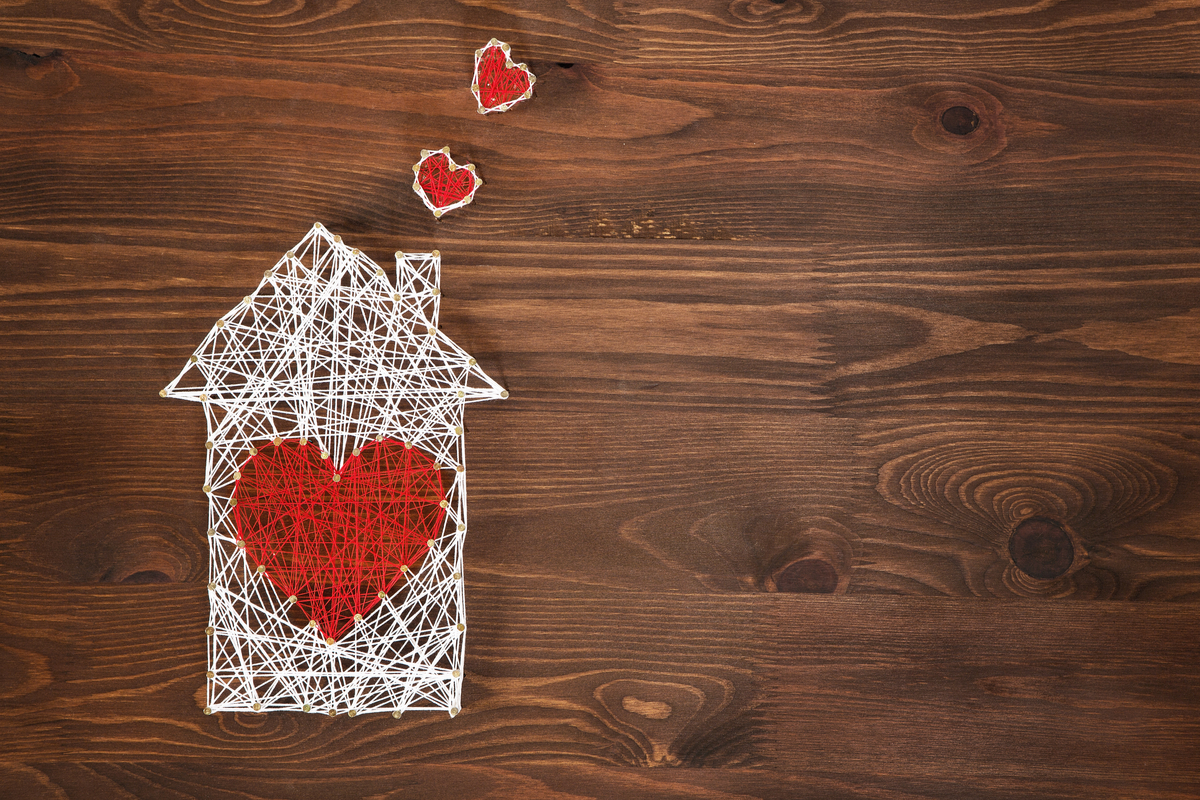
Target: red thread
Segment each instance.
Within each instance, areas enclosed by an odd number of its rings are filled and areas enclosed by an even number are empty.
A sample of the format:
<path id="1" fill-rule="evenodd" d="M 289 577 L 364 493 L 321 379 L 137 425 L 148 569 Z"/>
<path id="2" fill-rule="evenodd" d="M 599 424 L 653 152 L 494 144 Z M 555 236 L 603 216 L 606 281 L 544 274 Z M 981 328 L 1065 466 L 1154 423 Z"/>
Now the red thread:
<path id="1" fill-rule="evenodd" d="M 508 55 L 498 46 L 488 46 L 478 60 L 477 82 L 480 104 L 489 109 L 494 109 L 506 103 L 521 99 L 530 88 L 531 84 L 529 74 L 525 69 L 515 66 L 508 66 Z"/>
<path id="2" fill-rule="evenodd" d="M 289 439 L 276 446 L 265 444 L 241 466 L 241 477 L 234 486 L 234 519 L 251 564 L 265 565 L 267 578 L 286 596 L 294 596 L 325 637 L 337 639 L 354 625 L 354 614 L 367 614 L 402 576 L 401 565 L 410 569 L 429 551 L 428 543 L 440 533 L 446 512 L 441 504 L 446 498 L 440 467 L 424 453 L 392 439 L 368 444 L 336 470 L 328 459 L 322 459 L 318 447 Z"/>
<path id="3" fill-rule="evenodd" d="M 451 169 L 450 159 L 443 153 L 437 152 L 424 159 L 420 164 L 417 181 L 434 207 L 439 209 L 447 207 L 467 198 L 476 188 L 476 177 L 472 172 L 464 167 Z"/>

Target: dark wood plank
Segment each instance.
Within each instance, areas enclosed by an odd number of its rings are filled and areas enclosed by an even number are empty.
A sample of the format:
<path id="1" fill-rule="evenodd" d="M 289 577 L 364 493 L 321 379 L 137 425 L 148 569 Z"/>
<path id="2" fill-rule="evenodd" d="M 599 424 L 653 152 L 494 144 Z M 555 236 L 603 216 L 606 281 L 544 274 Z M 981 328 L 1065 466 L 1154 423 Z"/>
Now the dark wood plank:
<path id="1" fill-rule="evenodd" d="M 1129 604 L 977 604 L 968 611 L 964 604 L 911 600 L 893 604 L 779 597 L 775 653 L 762 675 L 766 706 L 778 712 L 766 715 L 772 757 L 795 770 L 850 774 L 872 773 L 973 783 L 977 777 L 1053 783 L 1072 780 L 1128 781 L 1121 789 L 1098 790 L 1098 796 L 1191 796 L 1200 784 L 1200 675 L 1196 670 L 1200 648 L 1200 621 L 1195 606 L 1143 605 L 1133 614 Z"/>
<path id="2" fill-rule="evenodd" d="M 316 83 L 307 65 L 223 57 L 78 52 L 34 64 L 10 54 L 0 74 L 11 98 L 0 126 L 0 142 L 23 167 L 0 176 L 0 226 L 128 226 L 201 232 L 305 230 L 317 218 L 340 232 L 396 230 L 427 237 L 442 226 L 476 239 L 523 236 L 754 240 L 784 238 L 813 242 L 1013 246 L 1057 242 L 1104 242 L 1106 249 L 1196 246 L 1200 185 L 1194 178 L 1200 134 L 1200 104 L 1191 78 L 1094 78 L 1070 74 L 1012 79 L 980 73 L 801 76 L 783 86 L 729 79 L 717 84 L 706 74 L 622 66 L 595 72 L 559 69 L 539 82 L 544 98 L 504 120 L 482 119 L 458 74 L 415 67 L 331 67 Z M 421 149 L 445 145 L 477 166 L 486 183 L 471 207 L 440 224 L 419 202 L 406 178 Z M 947 131 L 941 117 L 951 107 L 971 107 L 981 122 L 968 136 Z"/>
<path id="3" fill-rule="evenodd" d="M 286 766 L 276 778 L 296 781 L 324 769 L 371 765 L 358 779 L 380 790 L 388 766 L 426 763 L 510 766 L 517 759 L 546 760 L 546 775 L 567 774 L 551 766 L 739 765 L 774 770 L 780 781 L 747 772 L 749 787 L 767 797 L 802 785 L 782 776 L 814 775 L 808 795 L 887 791 L 934 797 L 954 797 L 964 783 L 981 786 L 982 797 L 1045 786 L 1050 797 L 1085 787 L 1095 795 L 1195 796 L 1199 683 L 1195 605 L 996 603 L 605 591 L 542 583 L 471 585 L 471 639 L 465 712 L 454 721 L 433 717 L 332 719 L 288 714 L 199 714 L 204 635 L 186 620 L 204 617 L 203 587 L 90 588 L 57 595 L 74 613 L 61 615 L 44 586 L 9 582 L 4 601 L 5 704 L 0 721 L 8 759 L 69 762 L 36 770 L 70 783 L 73 761 L 165 760 L 192 763 L 184 769 L 91 767 L 106 779 L 134 787 L 210 780 L 213 761 L 226 764 L 215 783 L 235 792 L 263 768 L 261 750 Z M 650 795 L 654 778 L 628 775 L 629 788 Z M 583 782 L 616 780 L 619 775 L 602 770 Z M 733 791 L 728 777 L 715 779 L 715 788 Z M 688 797 L 690 778 L 675 790 Z"/>
<path id="4" fill-rule="evenodd" d="M 920 0 L 857 2 L 830 0 L 824 2 L 647 2 L 588 2 L 546 10 L 530 4 L 506 7 L 473 2 L 396 4 L 361 2 L 326 7 L 298 6 L 258 19 L 238 7 L 196 7 L 181 3 L 112 8 L 73 1 L 50 8 L 24 3 L 9 10 L 0 31 L 10 44 L 34 51 L 58 47 L 267 56 L 282 60 L 385 62 L 451 60 L 468 66 L 473 51 L 494 35 L 515 45 L 522 58 L 548 62 L 631 63 L 667 68 L 679 65 L 705 69 L 718 77 L 750 71 L 772 74 L 800 71 L 842 71 L 868 67 L 891 70 L 1055 70 L 1117 74 L 1194 73 L 1200 63 L 1196 40 L 1200 12 L 1195 3 L 1148 0 L 1097 3 L 979 2 L 958 9 Z"/>

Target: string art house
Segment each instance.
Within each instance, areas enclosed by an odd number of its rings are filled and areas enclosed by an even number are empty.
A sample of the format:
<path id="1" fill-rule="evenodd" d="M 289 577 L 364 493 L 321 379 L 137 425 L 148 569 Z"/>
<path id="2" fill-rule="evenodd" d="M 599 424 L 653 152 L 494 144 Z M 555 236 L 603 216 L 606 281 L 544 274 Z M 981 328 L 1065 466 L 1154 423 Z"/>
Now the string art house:
<path id="1" fill-rule="evenodd" d="M 318 224 L 266 273 L 256 289 L 216 322 L 179 375 L 159 395 L 201 403 L 207 427 L 205 492 L 208 496 L 210 571 L 206 712 L 289 710 L 333 715 L 425 709 L 459 713 L 466 627 L 462 552 L 468 523 L 463 415 L 465 404 L 509 395 L 438 328 L 440 268 L 439 253 L 396 254 L 395 286 L 382 268 Z"/>

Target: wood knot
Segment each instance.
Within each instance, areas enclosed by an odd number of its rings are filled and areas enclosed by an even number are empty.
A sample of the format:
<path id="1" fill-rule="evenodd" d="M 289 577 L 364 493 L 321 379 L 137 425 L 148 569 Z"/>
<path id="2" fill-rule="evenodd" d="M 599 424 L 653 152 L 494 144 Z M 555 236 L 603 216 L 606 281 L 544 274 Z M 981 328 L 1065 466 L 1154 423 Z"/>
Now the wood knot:
<path id="1" fill-rule="evenodd" d="M 1059 578 L 1069 570 L 1074 562 L 1076 549 L 1071 537 L 1059 522 L 1044 517 L 1036 517 L 1025 520 L 1017 525 L 1008 543 L 1009 554 L 1015 566 L 1030 577 L 1046 580 Z"/>
<path id="2" fill-rule="evenodd" d="M 830 594 L 837 591 L 839 583 L 838 571 L 828 560 L 817 557 L 805 557 L 789 563 L 773 576 L 773 582 L 776 590 L 780 592 L 799 593 Z"/>
<path id="3" fill-rule="evenodd" d="M 924 99 L 916 113 L 916 123 L 912 132 L 914 140 L 924 148 L 950 157 L 951 162 L 962 164 L 974 164 L 993 157 L 1006 148 L 1007 139 L 1002 106 L 996 97 L 979 87 L 967 84 L 942 85 L 933 87 L 921 86 L 924 91 L 935 90 Z"/>

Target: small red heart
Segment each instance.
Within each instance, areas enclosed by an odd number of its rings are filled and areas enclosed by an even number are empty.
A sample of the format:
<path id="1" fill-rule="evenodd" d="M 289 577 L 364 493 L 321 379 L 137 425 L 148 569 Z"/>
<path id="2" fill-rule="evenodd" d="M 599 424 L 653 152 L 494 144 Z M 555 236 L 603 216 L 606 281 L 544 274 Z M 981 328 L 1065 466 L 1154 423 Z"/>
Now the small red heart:
<path id="1" fill-rule="evenodd" d="M 420 450 L 391 439 L 368 444 L 337 469 L 315 446 L 288 439 L 277 445 L 266 445 L 246 461 L 234 489 L 234 518 L 250 563 L 264 566 L 267 578 L 287 597 L 293 597 L 326 638 L 337 639 L 354 625 L 354 614 L 367 614 L 402 575 L 426 554 L 430 542 L 440 533 L 446 513 L 442 503 L 447 499 L 439 466 Z"/>
<path id="2" fill-rule="evenodd" d="M 532 73 L 522 64 L 513 64 L 502 43 L 490 44 L 481 51 L 476 60 L 475 86 L 477 98 L 483 113 L 506 110 L 517 102 L 526 98 L 531 88 L 533 81 Z"/>
<path id="3" fill-rule="evenodd" d="M 420 162 L 417 175 L 417 183 L 436 212 L 464 201 L 468 201 L 478 185 L 478 177 L 465 165 L 458 168 L 447 155 L 441 152 L 434 152 Z"/>

